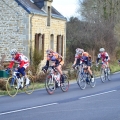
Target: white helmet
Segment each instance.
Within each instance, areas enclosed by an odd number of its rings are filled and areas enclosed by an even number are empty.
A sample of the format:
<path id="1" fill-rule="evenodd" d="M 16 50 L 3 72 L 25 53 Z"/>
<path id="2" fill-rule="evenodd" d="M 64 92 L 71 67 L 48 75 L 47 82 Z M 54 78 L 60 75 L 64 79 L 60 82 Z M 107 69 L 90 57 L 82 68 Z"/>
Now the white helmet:
<path id="1" fill-rule="evenodd" d="M 85 51 L 83 49 L 77 48 L 76 51 L 77 54 L 81 54 Z"/>
<path id="2" fill-rule="evenodd" d="M 104 48 L 100 48 L 99 50 L 100 52 L 104 52 L 106 50 Z"/>
<path id="3" fill-rule="evenodd" d="M 11 55 L 13 55 L 17 53 L 17 50 L 16 49 L 12 49 L 10 52 Z"/>
<path id="4" fill-rule="evenodd" d="M 53 52 L 53 50 L 51 49 L 49 49 L 45 51 L 47 52 L 45 53 L 49 54 Z"/>
<path id="5" fill-rule="evenodd" d="M 77 48 L 76 51 L 76 53 L 79 52 L 80 48 Z"/>

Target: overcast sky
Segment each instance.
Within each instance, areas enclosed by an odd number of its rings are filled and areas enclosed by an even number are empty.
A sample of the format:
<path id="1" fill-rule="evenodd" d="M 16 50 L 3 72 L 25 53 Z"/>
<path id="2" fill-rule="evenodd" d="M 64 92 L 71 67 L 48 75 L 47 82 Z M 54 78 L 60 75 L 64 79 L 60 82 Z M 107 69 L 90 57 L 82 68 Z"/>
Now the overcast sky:
<path id="1" fill-rule="evenodd" d="M 65 17 L 69 18 L 71 16 L 76 16 L 76 12 L 75 14 L 77 7 L 77 0 L 53 0 L 52 5 L 54 7 Z"/>

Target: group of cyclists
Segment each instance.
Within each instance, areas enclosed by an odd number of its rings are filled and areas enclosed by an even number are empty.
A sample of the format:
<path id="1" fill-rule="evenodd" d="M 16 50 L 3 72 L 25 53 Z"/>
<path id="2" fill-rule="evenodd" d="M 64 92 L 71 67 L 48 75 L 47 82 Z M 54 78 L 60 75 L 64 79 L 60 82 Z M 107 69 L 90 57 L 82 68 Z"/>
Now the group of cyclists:
<path id="1" fill-rule="evenodd" d="M 12 59 L 7 69 L 8 70 L 12 68 L 14 64 L 14 63 L 18 63 L 18 67 L 17 70 L 20 74 L 21 72 L 22 78 L 19 80 L 18 78 L 18 89 L 22 87 L 23 87 L 23 85 L 19 83 L 23 82 L 22 81 L 24 76 L 26 79 L 26 84 L 24 85 L 28 85 L 29 84 L 29 80 L 26 75 L 25 72 L 26 69 L 29 65 L 29 59 L 24 55 L 20 53 L 15 49 L 12 49 L 10 52 L 10 53 L 12 57 Z M 64 78 L 62 70 L 62 66 L 64 65 L 63 57 L 58 53 L 53 51 L 54 50 L 48 49 L 46 52 L 47 56 L 46 65 L 41 69 L 45 72 L 47 72 L 49 65 L 49 61 L 53 61 L 53 65 L 51 66 L 55 67 L 60 74 L 61 78 L 59 82 L 60 85 L 60 82 L 64 83 Z M 72 68 L 76 69 L 74 68 L 79 64 L 84 63 L 87 67 L 87 69 L 89 73 L 91 76 L 91 82 L 94 82 L 94 79 L 93 74 L 91 68 L 91 64 L 92 60 L 91 55 L 87 52 L 86 52 L 82 49 L 80 48 L 78 48 L 74 51 L 76 51 L 75 56 L 75 57 L 72 67 Z M 96 62 L 96 66 L 98 66 L 99 62 L 100 58 L 104 64 L 105 62 L 106 64 L 109 69 L 109 64 L 110 58 L 108 54 L 105 50 L 104 48 L 100 48 L 99 51 L 98 58 L 97 56 Z M 20 78 L 19 73 L 17 77 Z"/>

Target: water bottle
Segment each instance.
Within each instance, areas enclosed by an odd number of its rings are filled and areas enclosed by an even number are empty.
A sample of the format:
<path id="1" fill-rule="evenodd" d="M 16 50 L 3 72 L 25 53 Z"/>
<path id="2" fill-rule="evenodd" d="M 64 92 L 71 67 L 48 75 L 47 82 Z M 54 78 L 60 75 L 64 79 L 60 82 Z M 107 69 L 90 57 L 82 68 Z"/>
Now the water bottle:
<path id="1" fill-rule="evenodd" d="M 57 75 L 54 75 L 55 80 L 58 81 L 60 80 L 60 74 L 55 74 Z"/>
<path id="2" fill-rule="evenodd" d="M 54 75 L 55 80 L 57 81 L 57 75 Z"/>
<path id="3" fill-rule="evenodd" d="M 106 67 L 104 71 L 106 76 L 107 76 L 107 70 Z"/>

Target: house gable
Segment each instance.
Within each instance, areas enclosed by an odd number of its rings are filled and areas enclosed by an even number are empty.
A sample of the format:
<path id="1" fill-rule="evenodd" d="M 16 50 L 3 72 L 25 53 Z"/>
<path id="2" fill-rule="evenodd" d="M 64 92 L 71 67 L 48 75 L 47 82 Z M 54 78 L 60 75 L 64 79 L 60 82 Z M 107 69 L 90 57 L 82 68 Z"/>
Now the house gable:
<path id="1" fill-rule="evenodd" d="M 45 16 L 47 16 L 47 11 L 44 10 L 45 2 L 44 0 L 31 0 L 34 2 L 32 2 L 29 0 L 15 0 L 19 5 L 25 9 L 28 13 L 33 14 L 31 13 Z M 61 14 L 52 6 L 51 7 L 51 17 L 55 17 L 59 19 L 65 20 L 66 22 L 66 18 Z"/>

